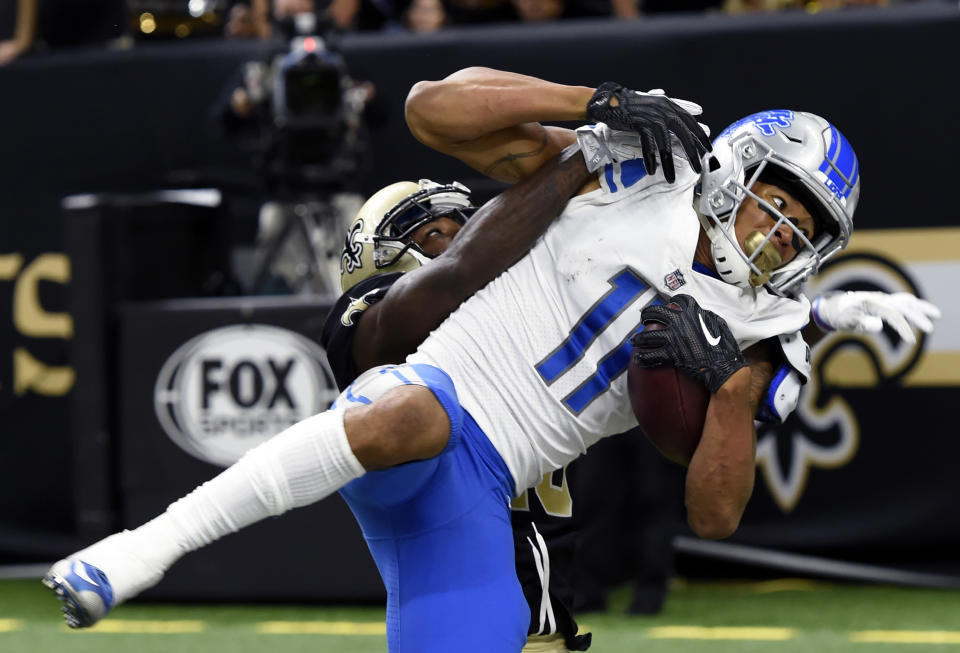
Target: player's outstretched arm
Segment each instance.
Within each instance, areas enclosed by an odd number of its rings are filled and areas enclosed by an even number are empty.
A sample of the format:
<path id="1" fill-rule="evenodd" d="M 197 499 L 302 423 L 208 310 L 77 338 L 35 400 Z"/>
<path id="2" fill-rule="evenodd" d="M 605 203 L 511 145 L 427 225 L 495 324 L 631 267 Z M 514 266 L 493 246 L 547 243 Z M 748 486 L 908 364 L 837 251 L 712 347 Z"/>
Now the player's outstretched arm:
<path id="1" fill-rule="evenodd" d="M 406 99 L 406 121 L 413 135 L 427 146 L 455 157 L 488 176 L 507 182 L 515 182 L 528 176 L 575 139 L 571 130 L 540 125 L 540 121 L 584 121 L 588 103 L 595 90 L 584 86 L 567 86 L 520 74 L 480 67 L 461 69 L 440 81 L 421 81 L 413 86 Z"/>
<path id="2" fill-rule="evenodd" d="M 375 365 L 400 362 L 420 345 L 430 332 L 465 300 L 523 256 L 563 208 L 567 201 L 590 177 L 579 151 L 567 151 L 551 160 L 532 177 L 500 194 L 481 207 L 460 231 L 448 250 L 427 265 L 405 274 L 392 286 L 384 299 L 367 310 L 357 326 L 353 354 L 358 371 Z"/>
<path id="3" fill-rule="evenodd" d="M 614 82 L 606 82 L 596 89 L 558 84 L 528 76 L 486 68 L 473 67 L 461 70 L 440 81 L 421 81 L 411 89 L 406 102 L 406 119 L 413 135 L 428 146 L 456 157 L 486 175 L 509 182 L 524 178 L 573 140 L 570 130 L 542 126 L 541 122 L 572 121 L 604 122 L 614 129 L 632 131 L 651 173 L 662 163 L 667 181 L 675 180 L 671 136 L 676 136 L 693 168 L 699 170 L 700 158 L 711 146 L 707 135 L 694 118 L 703 111 L 696 103 L 666 97 L 660 89 L 646 93 L 635 91 Z"/>

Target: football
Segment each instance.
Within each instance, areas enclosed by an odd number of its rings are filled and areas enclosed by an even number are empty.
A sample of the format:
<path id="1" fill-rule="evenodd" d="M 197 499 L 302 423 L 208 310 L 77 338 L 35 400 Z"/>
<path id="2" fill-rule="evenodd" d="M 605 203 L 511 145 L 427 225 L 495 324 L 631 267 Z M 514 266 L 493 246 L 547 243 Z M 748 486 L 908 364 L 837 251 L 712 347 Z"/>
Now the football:
<path id="1" fill-rule="evenodd" d="M 641 429 L 652 444 L 667 458 L 684 466 L 688 465 L 701 437 L 710 395 L 706 387 L 695 379 L 672 367 L 645 368 L 636 365 L 631 358 L 628 368 L 628 390 L 633 411 Z M 644 324 L 645 329 L 663 329 L 663 324 L 651 321 Z"/>

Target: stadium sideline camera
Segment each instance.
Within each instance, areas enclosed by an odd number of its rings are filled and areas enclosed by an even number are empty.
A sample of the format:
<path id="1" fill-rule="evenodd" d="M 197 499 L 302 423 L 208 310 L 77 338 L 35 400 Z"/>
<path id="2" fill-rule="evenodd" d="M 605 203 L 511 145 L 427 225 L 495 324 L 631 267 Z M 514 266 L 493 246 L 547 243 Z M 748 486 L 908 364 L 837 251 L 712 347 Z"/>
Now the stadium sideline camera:
<path id="1" fill-rule="evenodd" d="M 244 67 L 243 86 L 252 103 L 258 107 L 261 155 L 265 173 L 272 186 L 284 191 L 296 192 L 339 189 L 360 170 L 366 150 L 363 113 L 368 91 L 351 80 L 331 29 L 323 29 L 314 12 L 295 14 L 294 20 L 282 26 L 289 37 L 289 47 L 271 58 L 269 62 L 250 62 Z"/>

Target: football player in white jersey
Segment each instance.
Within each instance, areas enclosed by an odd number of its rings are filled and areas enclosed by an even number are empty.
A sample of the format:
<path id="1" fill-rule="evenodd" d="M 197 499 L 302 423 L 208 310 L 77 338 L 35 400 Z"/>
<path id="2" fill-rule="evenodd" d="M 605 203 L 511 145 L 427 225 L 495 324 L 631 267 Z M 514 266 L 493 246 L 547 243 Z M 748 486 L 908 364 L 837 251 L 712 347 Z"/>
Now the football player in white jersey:
<path id="1" fill-rule="evenodd" d="M 550 162 L 538 171 L 539 180 L 531 178 L 501 194 L 495 203 L 479 211 L 474 219 L 485 223 L 463 233 L 473 244 L 451 260 L 440 256 L 458 236 L 468 217 L 477 211 L 468 189 L 459 183 L 441 184 L 426 180 L 393 183 L 374 194 L 362 207 L 349 228 L 341 260 L 341 280 L 344 291 L 328 315 L 320 339 L 340 391 L 349 386 L 361 372 L 377 364 L 403 362 L 442 320 L 477 288 L 484 285 L 527 249 L 590 176 L 580 156 Z M 557 472 L 564 480 L 562 487 L 531 491 L 511 513 L 515 546 L 517 575 L 530 608 L 531 622 L 524 652 L 588 650 L 592 634 L 580 633 L 571 609 L 576 528 L 572 518 L 572 503 L 565 469 Z M 397 296 L 389 291 L 406 272 L 430 262 L 442 266 L 441 274 L 419 275 Z"/>
<path id="2" fill-rule="evenodd" d="M 286 430 L 137 530 L 116 534 L 56 564 L 46 579 L 64 596 L 67 614 L 99 617 L 111 606 L 154 584 L 179 556 L 258 520 L 318 500 L 341 488 L 352 504 L 385 582 L 405 599 L 388 603 L 388 641 L 391 651 L 519 651 L 530 617 L 514 572 L 508 505 L 510 497 L 586 450 L 597 439 L 635 427 L 623 373 L 646 306 L 668 323 L 655 354 L 642 350 L 639 357 L 664 359 L 695 374 L 712 392 L 702 438 L 687 471 L 686 500 L 689 524 L 703 537 L 725 537 L 737 527 L 754 482 L 754 416 L 762 403 L 775 412 L 787 410 L 800 381 L 779 384 L 767 401 L 765 386 L 777 362 L 802 377 L 805 348 L 795 333 L 809 321 L 810 302 L 791 291 L 849 238 L 860 175 L 850 146 L 829 123 L 811 114 L 785 111 L 757 113 L 720 134 L 700 176 L 697 160 L 656 161 L 649 138 L 663 142 L 666 132 L 640 139 L 599 127 L 575 133 L 539 125 L 538 120 L 601 119 L 615 128 L 631 127 L 651 97 L 618 86 L 568 87 L 489 69 L 469 69 L 439 82 L 417 84 L 407 102 L 408 121 L 417 138 L 499 178 L 522 179 L 576 140 L 600 176 L 573 200 L 527 255 L 464 303 L 402 365 L 373 368 L 357 379 L 329 410 Z M 878 313 L 861 300 L 859 315 L 827 297 L 820 319 L 871 328 L 861 316 Z M 925 327 L 926 313 L 910 303 L 884 306 L 887 319 Z M 757 362 L 747 366 L 740 349 L 748 349 Z"/>

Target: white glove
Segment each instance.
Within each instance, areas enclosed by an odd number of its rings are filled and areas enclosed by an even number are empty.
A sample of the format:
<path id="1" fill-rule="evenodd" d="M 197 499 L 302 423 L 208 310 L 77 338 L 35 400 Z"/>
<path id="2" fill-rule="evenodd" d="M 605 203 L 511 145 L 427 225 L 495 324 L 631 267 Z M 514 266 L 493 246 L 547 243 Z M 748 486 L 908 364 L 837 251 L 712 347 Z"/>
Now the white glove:
<path id="1" fill-rule="evenodd" d="M 674 98 L 666 96 L 664 89 L 656 88 L 645 92 L 635 91 L 639 95 L 653 95 L 666 97 L 670 101 L 679 106 L 691 115 L 696 116 L 702 115 L 703 111 L 702 106 L 694 102 L 682 99 Z M 709 134 L 709 130 L 705 130 L 708 136 Z"/>
<path id="2" fill-rule="evenodd" d="M 816 323 L 825 330 L 859 333 L 873 333 L 881 331 L 884 323 L 892 327 L 901 338 L 910 345 L 916 343 L 915 328 L 929 334 L 935 329 L 932 320 L 941 318 L 941 311 L 934 304 L 908 293 L 889 293 L 864 291 L 831 292 L 816 297 L 812 304 L 812 314 Z"/>
<path id="3" fill-rule="evenodd" d="M 700 116 L 703 112 L 702 106 L 695 102 L 677 98 L 668 97 L 663 89 L 658 88 L 647 91 L 645 95 L 656 95 L 663 96 L 689 113 L 694 116 Z M 707 136 L 711 136 L 711 131 L 707 124 L 698 121 L 698 124 Z M 643 94 L 638 91 L 637 94 Z"/>

